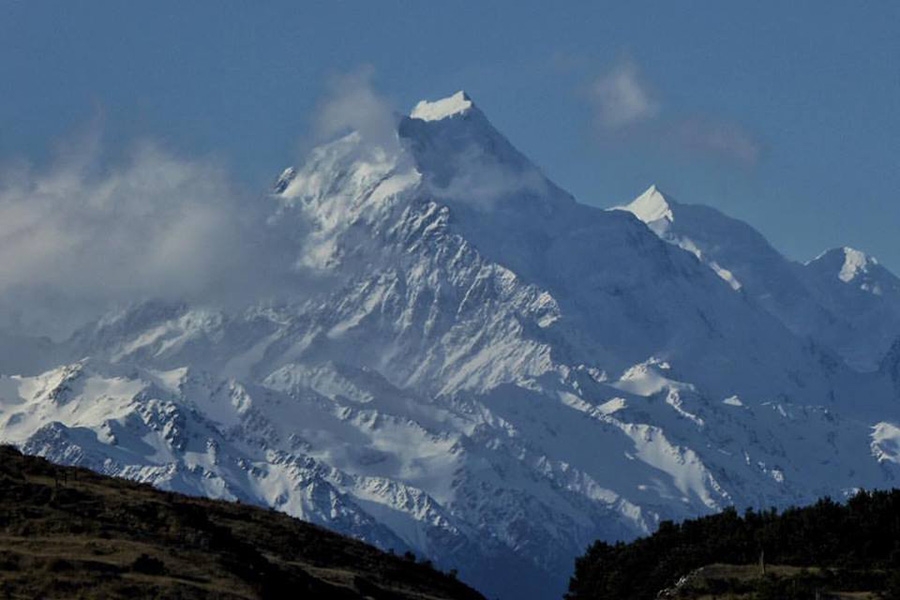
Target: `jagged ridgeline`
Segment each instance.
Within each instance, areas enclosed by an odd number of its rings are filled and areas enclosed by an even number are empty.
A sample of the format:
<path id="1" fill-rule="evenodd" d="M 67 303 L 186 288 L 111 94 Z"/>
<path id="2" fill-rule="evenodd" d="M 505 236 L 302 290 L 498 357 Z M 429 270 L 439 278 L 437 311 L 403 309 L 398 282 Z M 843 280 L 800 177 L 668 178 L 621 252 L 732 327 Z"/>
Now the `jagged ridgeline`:
<path id="1" fill-rule="evenodd" d="M 421 102 L 384 132 L 350 131 L 310 151 L 304 162 L 288 169 L 249 212 L 260 211 L 253 235 L 265 240 L 273 286 L 290 292 L 270 298 L 248 283 L 246 304 L 152 299 L 107 313 L 57 344 L 0 334 L 0 380 L 0 441 L 57 463 L 75 465 L 178 492 L 266 506 L 380 547 L 425 557 L 495 599 L 542 600 L 563 596 L 575 557 L 595 539 L 630 540 L 653 532 L 659 523 L 718 513 L 727 507 L 808 505 L 824 495 L 845 499 L 855 488 L 888 489 L 900 478 L 900 279 L 861 251 L 839 247 L 804 265 L 785 258 L 754 229 L 713 209 L 675 200 L 655 187 L 615 211 L 577 202 L 512 145 L 468 95 Z M 254 269 L 234 264 L 234 281 L 256 281 Z M 606 202 L 602 186 L 585 202 Z"/>
<path id="2" fill-rule="evenodd" d="M 666 520 L 653 535 L 627 543 L 596 542 L 578 559 L 566 598 L 570 600 L 742 598 L 765 600 L 788 600 L 806 598 L 900 598 L 900 490 L 857 493 L 843 505 L 826 498 L 809 507 L 757 512 L 748 509 L 742 517 L 733 507 L 715 515 L 677 524 Z"/>
<path id="3" fill-rule="evenodd" d="M 411 554 L 397 556 L 277 512 L 242 504 L 193 498 L 75 468 L 55 466 L 43 459 L 24 456 L 14 449 L 0 446 L 0 598 L 165 598 L 198 599 L 303 598 L 329 600 L 373 598 L 483 600 L 483 596 L 456 580 L 455 574 L 444 574 Z"/>

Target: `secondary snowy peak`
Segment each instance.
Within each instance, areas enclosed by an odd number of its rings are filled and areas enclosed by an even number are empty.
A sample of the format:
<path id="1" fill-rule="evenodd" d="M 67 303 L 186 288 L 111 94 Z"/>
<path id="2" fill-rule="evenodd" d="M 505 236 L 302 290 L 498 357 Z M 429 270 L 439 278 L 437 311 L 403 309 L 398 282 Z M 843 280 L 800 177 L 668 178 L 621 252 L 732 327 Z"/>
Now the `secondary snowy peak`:
<path id="1" fill-rule="evenodd" d="M 873 370 L 892 342 L 900 333 L 900 281 L 873 258 L 860 251 L 846 247 L 830 250 L 805 265 L 794 263 L 783 256 L 754 228 L 709 206 L 673 202 L 654 185 L 629 204 L 615 208 L 633 213 L 662 239 L 693 254 L 736 290 L 740 290 L 777 318 L 795 334 L 813 339 L 817 345 L 834 352 L 855 369 Z"/>
<path id="2" fill-rule="evenodd" d="M 820 287 L 824 285 L 831 285 L 843 295 L 854 294 L 871 298 L 876 297 L 894 305 L 894 312 L 900 314 L 900 279 L 871 256 L 850 247 L 842 247 L 827 251 L 805 265 L 804 270 L 805 274 Z"/>
<path id="3" fill-rule="evenodd" d="M 879 265 L 876 259 L 859 250 L 847 246 L 828 250 L 806 264 L 816 269 L 820 268 L 832 272 L 836 272 L 837 278 L 844 283 L 849 283 L 867 275 Z"/>
<path id="4" fill-rule="evenodd" d="M 437 121 L 461 115 L 466 113 L 475 107 L 470 97 L 463 91 L 459 91 L 451 96 L 434 101 L 429 101 L 423 100 L 418 102 L 410 114 L 410 118 L 426 121 Z"/>
<path id="5" fill-rule="evenodd" d="M 616 209 L 630 212 L 643 222 L 649 224 L 662 219 L 665 219 L 671 222 L 674 221 L 673 204 L 671 200 L 654 184 L 629 204 L 621 207 L 616 207 Z"/>
<path id="6" fill-rule="evenodd" d="M 880 359 L 889 349 L 900 334 L 900 280 L 874 258 L 860 251 L 846 247 L 829 250 L 800 268 L 801 276 L 823 305 L 841 322 L 846 323 L 850 338 L 855 340 L 850 353 L 842 352 L 850 363 L 867 370 L 876 368 Z"/>
<path id="7" fill-rule="evenodd" d="M 678 204 L 665 194 L 654 184 L 628 205 L 614 207 L 610 210 L 630 212 L 649 227 L 655 234 L 665 241 L 689 252 L 709 267 L 735 291 L 744 287 L 741 277 L 725 266 L 719 255 L 720 244 L 714 239 L 724 231 L 734 231 L 743 225 L 708 207 Z M 747 227 L 752 233 L 748 236 L 750 245 L 758 247 L 766 247 L 766 242 L 760 237 L 754 240 L 751 229 Z M 730 237 L 731 233 L 725 233 L 724 238 Z M 676 224 L 676 211 L 679 219 Z"/>

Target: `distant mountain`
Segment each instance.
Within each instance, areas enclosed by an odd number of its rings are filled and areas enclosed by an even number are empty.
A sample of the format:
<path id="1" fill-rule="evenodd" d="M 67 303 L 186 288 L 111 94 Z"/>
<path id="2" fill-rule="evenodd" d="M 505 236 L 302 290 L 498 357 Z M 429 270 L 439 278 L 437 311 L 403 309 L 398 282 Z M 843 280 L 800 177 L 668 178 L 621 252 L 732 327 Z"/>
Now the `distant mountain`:
<path id="1" fill-rule="evenodd" d="M 240 599 L 300 597 L 330 600 L 363 598 L 477 600 L 484 597 L 453 578 L 414 558 L 389 555 L 367 545 L 273 511 L 251 506 L 187 497 L 69 467 L 58 467 L 38 458 L 24 456 L 10 447 L 0 447 L 0 518 L 4 529 L 0 536 L 0 590 L 10 598 L 199 598 Z"/>
<path id="2" fill-rule="evenodd" d="M 788 260 L 770 245 L 762 235 L 745 223 L 729 217 L 710 207 L 678 203 L 652 185 L 648 190 L 628 205 L 619 208 L 634 214 L 663 239 L 692 253 L 736 290 L 741 290 L 775 316 L 795 334 L 812 339 L 837 353 L 852 366 L 864 370 L 874 370 L 893 342 L 900 338 L 900 280 L 872 258 L 855 249 L 841 248 L 828 251 L 804 265 Z"/>
<path id="3" fill-rule="evenodd" d="M 278 301 L 263 298 L 235 309 L 148 300 L 87 325 L 57 349 L 55 365 L 17 375 L 0 364 L 0 438 L 26 452 L 183 492 L 267 506 L 398 552 L 413 550 L 495 598 L 547 598 L 563 593 L 573 558 L 595 539 L 628 539 L 654 531 L 660 521 L 717 512 L 728 506 L 781 506 L 893 483 L 900 474 L 900 350 L 855 331 L 857 321 L 839 313 L 802 266 L 786 260 L 749 227 L 708 208 L 674 204 L 653 188 L 626 211 L 608 211 L 580 204 L 547 178 L 496 129 L 469 96 L 460 93 L 436 102 L 420 102 L 410 116 L 398 118 L 395 137 L 374 140 L 354 131 L 312 151 L 305 164 L 285 170 L 268 196 L 267 237 L 291 259 L 281 278 L 297 281 L 297 294 Z M 894 306 L 883 272 L 866 267 L 878 279 L 884 306 Z"/>
<path id="4" fill-rule="evenodd" d="M 835 347 L 843 352 L 848 362 L 868 368 L 876 365 L 900 337 L 900 279 L 871 257 L 858 250 L 844 247 L 828 251 L 804 265 L 802 272 L 804 280 L 829 312 L 849 325 L 850 334 L 845 344 L 835 340 Z"/>

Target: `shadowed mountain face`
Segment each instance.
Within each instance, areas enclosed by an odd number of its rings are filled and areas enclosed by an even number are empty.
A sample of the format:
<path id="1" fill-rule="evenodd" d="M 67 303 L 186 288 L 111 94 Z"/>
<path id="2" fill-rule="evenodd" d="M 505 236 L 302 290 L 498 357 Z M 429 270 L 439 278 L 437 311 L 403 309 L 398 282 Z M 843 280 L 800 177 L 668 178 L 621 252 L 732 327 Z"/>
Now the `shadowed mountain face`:
<path id="1" fill-rule="evenodd" d="M 453 578 L 411 558 L 388 555 L 370 546 L 276 512 L 245 505 L 187 497 L 69 467 L 58 467 L 38 458 L 24 456 L 10 447 L 0 447 L 0 521 L 0 592 L 11 598 L 229 598 L 238 599 L 295 597 L 327 600 L 375 598 L 480 600 L 484 597 Z"/>
<path id="2" fill-rule="evenodd" d="M 822 330 L 836 311 L 757 232 L 706 208 L 681 219 L 685 206 L 662 206 L 653 194 L 639 203 L 646 211 L 605 211 L 577 203 L 512 146 L 464 93 L 440 101 L 421 103 L 397 124 L 396 137 L 371 141 L 357 131 L 313 150 L 305 164 L 285 171 L 268 197 L 267 239 L 291 267 L 278 276 L 299 281 L 296 296 L 227 309 L 153 300 L 107 316 L 83 328 L 55 353 L 57 366 L 0 376 L 0 438 L 31 453 L 187 493 L 265 505 L 397 552 L 413 550 L 494 597 L 547 598 L 562 594 L 574 559 L 592 540 L 630 538 L 653 531 L 659 522 L 715 512 L 729 506 L 779 506 L 891 483 L 900 465 L 896 351 L 869 370 L 856 369 L 827 339 L 806 334 Z M 792 320 L 810 307 L 811 323 Z M 670 227 L 695 224 L 680 234 Z"/>

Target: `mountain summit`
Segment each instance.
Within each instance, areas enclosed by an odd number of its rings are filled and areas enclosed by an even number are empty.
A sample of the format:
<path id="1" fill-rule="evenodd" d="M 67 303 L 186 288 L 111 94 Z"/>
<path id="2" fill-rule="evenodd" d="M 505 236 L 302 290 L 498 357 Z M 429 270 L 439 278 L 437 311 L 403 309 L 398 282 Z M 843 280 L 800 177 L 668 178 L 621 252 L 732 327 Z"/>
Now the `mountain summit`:
<path id="1" fill-rule="evenodd" d="M 861 369 L 857 364 L 889 349 L 846 334 L 838 310 L 819 299 L 803 267 L 786 260 L 751 227 L 707 207 L 672 202 L 654 187 L 624 210 L 606 211 L 577 202 L 504 138 L 464 93 L 422 104 L 399 121 L 395 144 L 353 132 L 314 149 L 304 164 L 283 172 L 272 192 L 267 235 L 286 256 L 283 278 L 297 282 L 297 294 L 277 303 L 263 299 L 230 309 L 151 301 L 88 324 L 56 352 L 59 365 L 44 372 L 0 377 L 0 437 L 29 453 L 182 492 L 265 505 L 397 552 L 415 551 L 494 597 L 547 598 L 563 592 L 574 558 L 592 541 L 630 538 L 653 531 L 661 520 L 686 518 L 734 506 L 778 506 L 890 484 L 900 473 L 900 435 L 892 368 Z"/>
<path id="2" fill-rule="evenodd" d="M 475 106 L 470 97 L 463 91 L 459 91 L 451 96 L 432 102 L 423 100 L 418 103 L 410 114 L 411 118 L 427 121 L 432 121 L 445 119 L 464 114 L 473 109 Z"/>
<path id="3" fill-rule="evenodd" d="M 674 214 L 669 200 L 665 194 L 654 184 L 629 204 L 620 208 L 632 213 L 642 221 L 648 225 L 661 220 L 667 220 L 671 222 L 674 218 Z"/>

